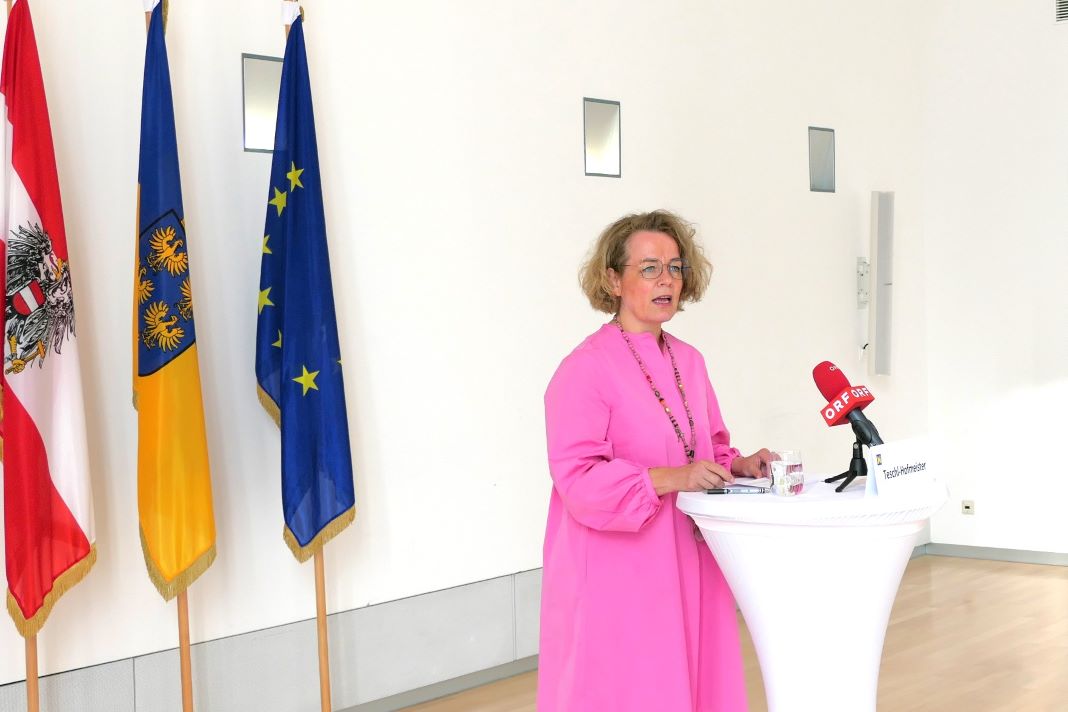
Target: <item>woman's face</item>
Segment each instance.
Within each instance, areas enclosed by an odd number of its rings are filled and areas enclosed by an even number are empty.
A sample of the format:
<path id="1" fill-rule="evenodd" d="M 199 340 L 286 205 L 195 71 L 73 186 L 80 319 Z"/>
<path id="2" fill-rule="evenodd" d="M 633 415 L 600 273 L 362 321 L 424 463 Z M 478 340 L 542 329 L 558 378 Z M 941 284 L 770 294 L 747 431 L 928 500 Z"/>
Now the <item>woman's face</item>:
<path id="1" fill-rule="evenodd" d="M 659 333 L 661 325 L 671 319 L 677 311 L 683 282 L 679 275 L 672 276 L 673 270 L 669 268 L 669 262 L 680 259 L 679 247 L 673 238 L 663 232 L 639 231 L 628 238 L 626 266 L 622 266 L 620 272 L 610 269 L 609 273 L 614 295 L 621 298 L 619 317 L 626 330 Z M 642 275 L 643 267 L 650 273 L 663 266 L 659 276 L 650 280 Z"/>

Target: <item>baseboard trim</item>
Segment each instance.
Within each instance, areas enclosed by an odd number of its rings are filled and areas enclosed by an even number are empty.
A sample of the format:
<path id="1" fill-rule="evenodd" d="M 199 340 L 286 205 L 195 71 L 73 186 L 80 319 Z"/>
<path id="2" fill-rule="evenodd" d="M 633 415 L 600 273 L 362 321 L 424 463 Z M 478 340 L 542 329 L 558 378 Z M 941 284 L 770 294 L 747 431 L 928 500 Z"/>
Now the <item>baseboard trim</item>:
<path id="1" fill-rule="evenodd" d="M 436 683 L 423 687 L 347 708 L 337 712 L 390 712 L 454 694 L 537 669 L 538 656 L 534 655 L 505 664 Z"/>
<path id="2" fill-rule="evenodd" d="M 935 543 L 928 543 L 923 547 L 926 554 L 941 556 L 967 558 L 1018 563 L 1063 566 L 1068 566 L 1068 553 L 1062 553 L 1022 550 Z"/>

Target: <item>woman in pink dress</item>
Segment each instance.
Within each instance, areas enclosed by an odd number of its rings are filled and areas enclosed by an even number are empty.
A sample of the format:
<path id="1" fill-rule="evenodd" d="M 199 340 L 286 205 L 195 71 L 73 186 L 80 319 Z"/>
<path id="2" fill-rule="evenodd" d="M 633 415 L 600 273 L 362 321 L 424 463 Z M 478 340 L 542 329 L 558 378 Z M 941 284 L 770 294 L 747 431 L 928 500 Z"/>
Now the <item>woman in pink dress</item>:
<path id="1" fill-rule="evenodd" d="M 721 486 L 738 475 L 760 476 L 769 455 L 765 448 L 745 458 L 732 447 L 700 352 L 661 329 L 685 303 L 700 300 L 712 272 L 689 224 L 667 211 L 622 217 L 603 231 L 581 273 L 582 287 L 594 308 L 615 316 L 565 357 L 548 386 L 545 398 L 549 466 L 553 484 L 545 539 L 537 709 L 542 712 L 745 712 L 747 704 L 734 600 L 717 564 L 687 516 L 675 507 L 677 493 Z"/>

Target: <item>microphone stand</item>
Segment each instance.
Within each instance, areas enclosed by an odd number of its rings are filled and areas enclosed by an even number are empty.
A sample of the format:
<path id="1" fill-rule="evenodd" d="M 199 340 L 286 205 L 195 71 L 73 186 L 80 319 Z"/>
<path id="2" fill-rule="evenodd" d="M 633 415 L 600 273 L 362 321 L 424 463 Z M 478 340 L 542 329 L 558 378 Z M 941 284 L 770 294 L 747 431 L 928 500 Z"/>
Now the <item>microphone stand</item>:
<path id="1" fill-rule="evenodd" d="M 855 424 L 853 427 L 856 439 L 852 447 L 852 458 L 846 471 L 836 476 L 825 479 L 824 483 L 831 483 L 845 479 L 839 486 L 835 488 L 836 492 L 840 493 L 858 477 L 863 477 L 867 475 L 867 466 L 863 454 L 863 444 L 858 429 Z"/>

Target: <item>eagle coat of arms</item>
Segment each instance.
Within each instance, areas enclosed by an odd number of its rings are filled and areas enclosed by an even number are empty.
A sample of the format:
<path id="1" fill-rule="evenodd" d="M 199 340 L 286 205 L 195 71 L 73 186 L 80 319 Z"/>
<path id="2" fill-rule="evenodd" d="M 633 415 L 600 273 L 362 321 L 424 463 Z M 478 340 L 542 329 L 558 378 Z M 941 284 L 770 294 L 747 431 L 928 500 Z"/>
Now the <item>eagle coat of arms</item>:
<path id="1" fill-rule="evenodd" d="M 5 354 L 5 375 L 21 373 L 35 361 L 41 368 L 47 355 L 53 351 L 58 354 L 67 338 L 75 334 L 75 322 L 72 287 L 68 264 L 55 254 L 50 238 L 40 225 L 34 224 L 13 229 L 7 241 L 7 270 L 5 311 L 7 348 Z"/>
<path id="2" fill-rule="evenodd" d="M 135 295 L 138 310 L 139 352 L 138 373 L 143 376 L 154 372 L 185 350 L 196 339 L 193 318 L 192 293 L 189 275 L 189 258 L 184 239 L 184 226 L 174 211 L 168 211 L 144 230 L 139 239 L 139 257 L 135 282 Z"/>

